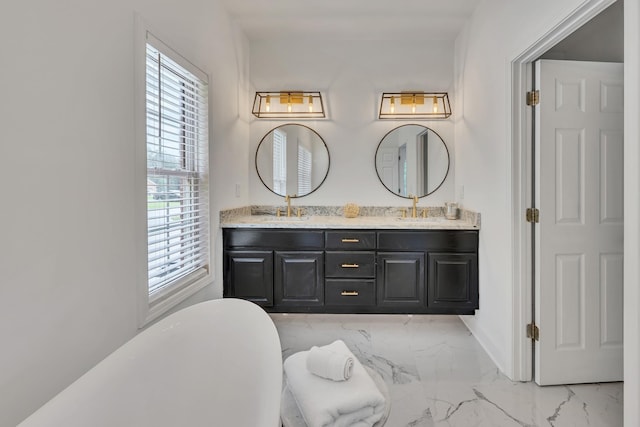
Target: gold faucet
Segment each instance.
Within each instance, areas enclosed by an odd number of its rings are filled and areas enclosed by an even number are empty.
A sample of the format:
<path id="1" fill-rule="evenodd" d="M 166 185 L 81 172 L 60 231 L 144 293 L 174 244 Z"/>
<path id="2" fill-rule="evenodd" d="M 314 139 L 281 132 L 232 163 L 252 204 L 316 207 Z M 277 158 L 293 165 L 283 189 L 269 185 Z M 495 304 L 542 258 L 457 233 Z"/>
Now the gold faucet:
<path id="1" fill-rule="evenodd" d="M 291 197 L 290 195 L 286 195 L 285 197 L 285 201 L 287 204 L 287 217 L 291 217 Z"/>
<path id="2" fill-rule="evenodd" d="M 417 208 L 418 196 L 413 196 L 409 195 L 412 199 L 413 204 L 412 205 L 412 218 L 417 218 Z"/>

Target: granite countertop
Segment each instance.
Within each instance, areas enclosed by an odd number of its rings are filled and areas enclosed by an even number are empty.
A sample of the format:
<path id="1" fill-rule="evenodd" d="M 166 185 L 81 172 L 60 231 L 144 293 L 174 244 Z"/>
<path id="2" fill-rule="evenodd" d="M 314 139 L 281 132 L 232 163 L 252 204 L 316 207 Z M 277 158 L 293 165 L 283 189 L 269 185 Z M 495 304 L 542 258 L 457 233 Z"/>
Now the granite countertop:
<path id="1" fill-rule="evenodd" d="M 480 217 L 478 213 L 460 209 L 460 219 L 450 220 L 445 218 L 443 208 L 437 207 L 427 208 L 427 218 L 401 218 L 401 208 L 385 207 L 361 208 L 361 215 L 354 218 L 345 218 L 339 207 L 317 207 L 307 206 L 301 208 L 303 213 L 301 217 L 293 216 L 289 217 L 276 215 L 276 207 L 253 206 L 220 212 L 220 227 L 225 228 L 267 228 L 330 229 L 421 229 L 478 230 L 480 226 Z"/>
<path id="2" fill-rule="evenodd" d="M 325 216 L 281 217 L 262 215 L 248 215 L 229 218 L 220 225 L 224 228 L 294 228 L 307 229 L 311 228 L 350 229 L 442 229 L 475 230 L 480 228 L 467 221 L 459 219 L 455 220 L 449 220 L 443 217 L 413 218 L 362 216 L 354 218 L 348 218 L 337 216 Z"/>

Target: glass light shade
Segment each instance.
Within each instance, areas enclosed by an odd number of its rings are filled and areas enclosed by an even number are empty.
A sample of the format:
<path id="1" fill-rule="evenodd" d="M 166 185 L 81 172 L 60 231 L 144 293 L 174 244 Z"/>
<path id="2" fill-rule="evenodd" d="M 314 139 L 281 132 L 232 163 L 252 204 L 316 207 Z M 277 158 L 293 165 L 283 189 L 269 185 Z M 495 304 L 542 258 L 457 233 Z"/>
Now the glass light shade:
<path id="1" fill-rule="evenodd" d="M 256 92 L 253 105 L 252 113 L 259 118 L 287 118 L 310 119 L 327 118 L 321 93 L 317 91 L 313 92 L 301 91 L 280 91 L 278 92 Z"/>
<path id="2" fill-rule="evenodd" d="M 382 93 L 378 119 L 446 119 L 452 114 L 449 100 L 448 93 L 406 92 L 400 92 L 396 93 Z"/>

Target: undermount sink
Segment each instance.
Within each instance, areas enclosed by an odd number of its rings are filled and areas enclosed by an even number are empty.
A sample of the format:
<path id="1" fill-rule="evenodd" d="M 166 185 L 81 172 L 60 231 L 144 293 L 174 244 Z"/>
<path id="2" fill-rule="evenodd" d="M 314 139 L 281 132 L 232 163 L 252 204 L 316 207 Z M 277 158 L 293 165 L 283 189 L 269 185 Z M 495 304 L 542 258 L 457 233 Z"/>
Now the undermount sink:
<path id="1" fill-rule="evenodd" d="M 261 221 L 268 222 L 292 222 L 305 221 L 309 219 L 309 216 L 289 216 L 291 217 L 283 216 L 264 216 L 261 220 Z"/>
<path id="2" fill-rule="evenodd" d="M 418 222 L 422 223 L 427 222 L 441 222 L 456 221 L 454 220 L 450 220 L 444 217 L 410 217 L 399 217 L 395 219 L 399 220 L 397 221 L 408 222 Z"/>

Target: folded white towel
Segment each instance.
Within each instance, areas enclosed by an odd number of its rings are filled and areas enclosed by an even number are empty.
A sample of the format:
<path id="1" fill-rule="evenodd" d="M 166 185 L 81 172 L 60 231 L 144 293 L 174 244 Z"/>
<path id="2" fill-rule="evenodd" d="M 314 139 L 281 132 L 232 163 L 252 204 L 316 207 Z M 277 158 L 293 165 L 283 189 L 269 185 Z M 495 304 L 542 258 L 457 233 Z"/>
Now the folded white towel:
<path id="1" fill-rule="evenodd" d="M 313 374 L 305 367 L 309 351 L 299 352 L 288 357 L 284 363 L 284 370 L 288 386 L 303 416 L 308 427 L 370 427 L 382 418 L 385 408 L 385 399 L 365 369 L 342 341 L 338 340 L 330 345 L 329 349 L 338 353 L 346 354 L 353 358 L 353 366 L 351 378 L 347 381 L 332 381 Z"/>
<path id="2" fill-rule="evenodd" d="M 310 372 L 321 377 L 335 381 L 342 381 L 347 380 L 351 377 L 353 366 L 353 356 L 340 351 L 334 351 L 330 345 L 321 347 L 313 346 L 307 355 L 306 366 Z"/>

